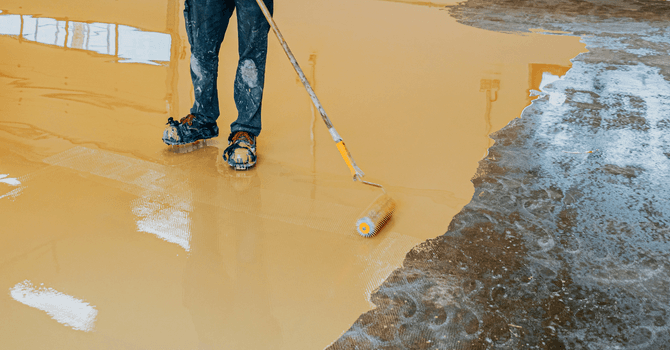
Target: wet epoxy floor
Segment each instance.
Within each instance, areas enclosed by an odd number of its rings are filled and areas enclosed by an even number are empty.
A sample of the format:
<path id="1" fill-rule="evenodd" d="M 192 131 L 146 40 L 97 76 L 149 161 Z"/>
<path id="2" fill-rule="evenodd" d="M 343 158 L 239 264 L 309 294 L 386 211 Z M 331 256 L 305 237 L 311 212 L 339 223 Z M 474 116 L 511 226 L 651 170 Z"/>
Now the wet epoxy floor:
<path id="1" fill-rule="evenodd" d="M 445 232 L 452 216 L 471 199 L 473 189 L 470 180 L 491 142 L 487 134 L 503 127 L 529 103 L 529 89 L 538 89 L 544 74 L 562 75 L 570 66 L 569 59 L 586 50 L 577 38 L 539 34 L 513 35 L 488 32 L 458 24 L 436 3 L 360 0 L 326 1 L 288 1 L 277 4 L 275 18 L 334 123 L 369 180 L 382 183 L 399 203 L 396 214 L 380 235 L 369 240 L 356 235 L 352 223 L 380 191 L 351 181 L 346 167 L 274 37 L 270 41 L 258 166 L 249 172 L 233 172 L 220 160 L 227 128 L 237 114 L 232 100 L 232 83 L 237 63 L 236 24 L 233 19 L 222 48 L 219 82 L 222 136 L 191 153 L 174 153 L 160 141 L 166 117 L 182 118 L 192 103 L 187 42 L 183 26 L 182 3 L 166 0 L 91 6 L 75 0 L 58 6 L 45 2 L 4 1 L 0 21 L 0 228 L 0 340 L 10 349 L 66 348 L 183 349 L 310 349 L 326 347 L 370 307 L 368 298 L 414 245 Z"/>

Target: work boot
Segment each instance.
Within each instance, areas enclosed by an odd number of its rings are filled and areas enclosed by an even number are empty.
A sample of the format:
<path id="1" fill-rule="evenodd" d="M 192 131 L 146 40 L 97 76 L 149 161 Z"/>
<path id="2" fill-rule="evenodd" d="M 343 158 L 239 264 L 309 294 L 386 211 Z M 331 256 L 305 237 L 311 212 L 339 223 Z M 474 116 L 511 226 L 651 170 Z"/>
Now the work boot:
<path id="1" fill-rule="evenodd" d="M 229 146 L 223 151 L 223 159 L 232 167 L 236 170 L 246 170 L 254 166 L 256 162 L 256 137 L 244 131 L 237 131 L 229 137 Z"/>
<path id="2" fill-rule="evenodd" d="M 162 140 L 168 145 L 185 145 L 199 141 L 209 139 L 218 136 L 219 130 L 216 122 L 211 122 L 202 117 L 190 114 L 176 122 L 171 116 L 168 120 L 167 125 Z"/>

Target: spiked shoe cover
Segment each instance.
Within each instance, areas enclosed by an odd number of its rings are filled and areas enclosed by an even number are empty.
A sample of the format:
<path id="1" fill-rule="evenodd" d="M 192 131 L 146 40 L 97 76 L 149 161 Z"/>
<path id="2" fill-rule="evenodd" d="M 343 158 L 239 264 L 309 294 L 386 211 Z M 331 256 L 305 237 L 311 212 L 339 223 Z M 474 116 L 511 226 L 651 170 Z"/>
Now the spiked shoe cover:
<path id="1" fill-rule="evenodd" d="M 196 142 L 196 141 L 208 139 L 218 136 L 219 131 L 216 123 L 207 121 L 203 118 L 190 114 L 176 122 L 171 116 L 168 120 L 166 128 L 162 140 L 168 145 L 184 145 Z"/>
<path id="2" fill-rule="evenodd" d="M 229 139 L 229 146 L 224 150 L 223 159 L 232 167 L 236 170 L 246 170 L 252 167 L 256 164 L 256 137 L 242 130 L 231 135 Z"/>

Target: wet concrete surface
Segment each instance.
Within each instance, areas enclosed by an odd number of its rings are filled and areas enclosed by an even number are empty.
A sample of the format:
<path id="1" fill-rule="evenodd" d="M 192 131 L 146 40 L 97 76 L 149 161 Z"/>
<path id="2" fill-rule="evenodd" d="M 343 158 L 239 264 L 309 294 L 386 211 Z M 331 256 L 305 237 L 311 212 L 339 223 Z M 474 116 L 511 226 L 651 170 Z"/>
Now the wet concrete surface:
<path id="1" fill-rule="evenodd" d="M 541 89 L 544 74 L 563 75 L 571 66 L 569 59 L 586 50 L 576 37 L 535 34 L 513 36 L 459 24 L 443 10 L 444 2 L 350 0 L 309 2 L 287 1 L 277 5 L 275 18 L 341 135 L 371 181 L 383 183 L 398 203 L 398 210 L 383 232 L 371 240 L 356 236 L 353 225 L 360 213 L 381 192 L 352 182 L 347 169 L 275 39 L 270 40 L 264 105 L 264 129 L 259 139 L 259 162 L 254 170 L 236 174 L 220 160 L 227 134 L 188 153 L 174 153 L 160 141 L 167 117 L 184 117 L 193 101 L 181 0 L 119 1 L 91 6 L 79 0 L 62 3 L 6 0 L 0 6 L 0 256 L 0 347 L 15 349 L 322 349 L 343 333 L 359 315 L 371 309 L 370 293 L 399 266 L 410 248 L 445 231 L 451 219 L 471 198 L 474 190 L 470 180 L 492 140 L 488 136 L 519 115 L 530 99 L 528 90 Z M 219 85 L 222 115 L 218 123 L 223 131 L 236 115 L 232 97 L 232 81 L 238 61 L 234 20 L 221 50 Z"/>
<path id="2" fill-rule="evenodd" d="M 538 96 L 520 117 L 492 136 L 496 141 L 474 176 L 475 193 L 470 203 L 457 214 L 444 235 L 415 247 L 396 271 L 370 296 L 377 308 L 362 315 L 330 349 L 670 349 L 670 213 L 668 177 L 670 173 L 670 33 L 667 28 L 670 3 L 661 1 L 492 1 L 471 0 L 450 8 L 450 13 L 463 24 L 511 34 L 542 29 L 560 35 L 578 35 L 590 52 L 578 55 L 564 78 L 546 74 L 541 88 L 531 94 Z"/>

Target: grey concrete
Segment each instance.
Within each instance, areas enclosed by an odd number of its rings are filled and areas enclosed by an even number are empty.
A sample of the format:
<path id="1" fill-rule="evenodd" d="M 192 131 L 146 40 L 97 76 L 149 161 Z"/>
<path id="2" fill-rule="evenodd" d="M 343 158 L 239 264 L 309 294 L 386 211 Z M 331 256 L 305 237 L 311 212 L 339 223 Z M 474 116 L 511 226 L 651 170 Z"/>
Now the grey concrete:
<path id="1" fill-rule="evenodd" d="M 421 244 L 408 253 L 402 268 L 395 271 L 371 297 L 377 308 L 361 316 L 330 349 L 670 349 L 670 31 L 666 28 L 670 14 L 670 1 L 507 1 L 471 0 L 449 9 L 451 14 L 464 24 L 505 32 L 516 32 L 536 28 L 565 31 L 581 36 L 590 51 L 575 58 L 568 75 L 536 92 L 540 96 L 521 116 L 493 136 L 496 142 L 474 176 L 475 193 L 471 201 L 453 220 L 446 234 Z"/>

